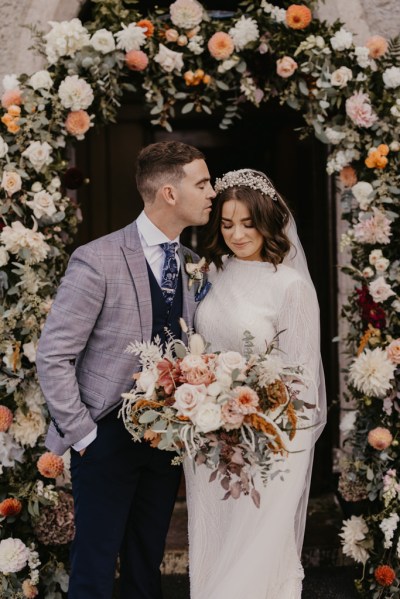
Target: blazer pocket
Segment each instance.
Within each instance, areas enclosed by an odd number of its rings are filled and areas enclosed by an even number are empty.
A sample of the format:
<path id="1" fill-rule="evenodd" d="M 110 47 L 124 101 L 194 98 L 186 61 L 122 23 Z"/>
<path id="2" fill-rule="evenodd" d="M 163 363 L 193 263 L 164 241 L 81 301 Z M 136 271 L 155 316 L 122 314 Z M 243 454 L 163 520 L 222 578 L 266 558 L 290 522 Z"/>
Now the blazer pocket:
<path id="1" fill-rule="evenodd" d="M 79 386 L 81 394 L 81 398 L 84 403 L 96 408 L 99 409 L 103 407 L 106 401 L 104 397 L 92 390 L 88 388 L 80 383 Z"/>

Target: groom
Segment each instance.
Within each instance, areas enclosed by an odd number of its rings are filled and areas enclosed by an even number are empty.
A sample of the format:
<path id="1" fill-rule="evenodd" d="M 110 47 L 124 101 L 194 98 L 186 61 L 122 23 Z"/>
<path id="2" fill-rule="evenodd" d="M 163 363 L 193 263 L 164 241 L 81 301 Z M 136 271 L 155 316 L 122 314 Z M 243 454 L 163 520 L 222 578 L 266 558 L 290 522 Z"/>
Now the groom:
<path id="1" fill-rule="evenodd" d="M 48 404 L 52 422 L 45 443 L 52 452 L 62 455 L 71 446 L 71 469 L 75 511 L 76 534 L 71 551 L 70 599 L 111 599 L 118 554 L 120 558 L 120 595 L 122 599 L 161 599 L 160 569 L 168 527 L 180 479 L 180 467 L 171 466 L 171 453 L 158 450 L 145 443 L 134 443 L 118 417 L 122 394 L 132 387 L 132 374 L 140 368 L 139 361 L 124 351 L 131 341 L 149 341 L 158 335 L 165 340 L 165 327 L 180 338 L 179 317 L 183 318 L 191 327 L 196 306 L 194 286 L 189 289 L 185 266 L 185 253 L 198 257 L 179 244 L 179 235 L 186 226 L 207 224 L 214 195 L 203 154 L 194 147 L 173 141 L 152 144 L 143 149 L 138 157 L 136 181 L 145 207 L 138 219 L 123 229 L 80 247 L 73 253 L 40 339 L 37 357 L 37 366 L 40 383 Z"/>

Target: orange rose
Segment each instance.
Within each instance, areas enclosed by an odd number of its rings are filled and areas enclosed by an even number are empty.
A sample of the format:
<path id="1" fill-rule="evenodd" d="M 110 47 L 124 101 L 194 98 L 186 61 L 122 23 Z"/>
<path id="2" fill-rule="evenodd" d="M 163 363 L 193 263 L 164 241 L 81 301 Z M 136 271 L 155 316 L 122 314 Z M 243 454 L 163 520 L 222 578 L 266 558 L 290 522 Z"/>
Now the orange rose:
<path id="1" fill-rule="evenodd" d="M 305 5 L 301 5 L 293 4 L 287 9 L 286 14 L 286 22 L 289 27 L 296 30 L 305 29 L 310 23 L 312 19 L 312 14 L 309 8 Z"/>

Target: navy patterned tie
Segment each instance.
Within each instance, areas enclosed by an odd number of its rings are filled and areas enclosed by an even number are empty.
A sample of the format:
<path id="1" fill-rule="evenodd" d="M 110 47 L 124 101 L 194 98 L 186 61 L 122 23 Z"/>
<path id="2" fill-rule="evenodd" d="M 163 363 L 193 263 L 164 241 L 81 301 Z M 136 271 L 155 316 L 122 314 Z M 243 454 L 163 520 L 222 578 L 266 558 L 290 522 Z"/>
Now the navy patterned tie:
<path id="1" fill-rule="evenodd" d="M 177 242 L 161 243 L 160 245 L 164 252 L 165 256 L 162 272 L 161 287 L 165 302 L 169 307 L 172 304 L 177 286 L 179 273 L 178 270 L 178 265 L 176 257 L 176 249 L 178 245 Z"/>

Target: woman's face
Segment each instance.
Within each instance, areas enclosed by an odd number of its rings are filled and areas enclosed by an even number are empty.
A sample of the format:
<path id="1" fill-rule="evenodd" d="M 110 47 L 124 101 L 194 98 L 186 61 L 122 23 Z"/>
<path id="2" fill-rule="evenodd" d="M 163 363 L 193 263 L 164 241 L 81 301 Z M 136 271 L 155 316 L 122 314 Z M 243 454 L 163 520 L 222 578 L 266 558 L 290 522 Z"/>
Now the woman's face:
<path id="1" fill-rule="evenodd" d="M 264 242 L 262 234 L 254 227 L 248 207 L 239 200 L 233 199 L 225 202 L 222 207 L 221 218 L 221 232 L 225 242 L 228 247 L 236 257 L 243 260 L 262 261 L 261 252 Z"/>

